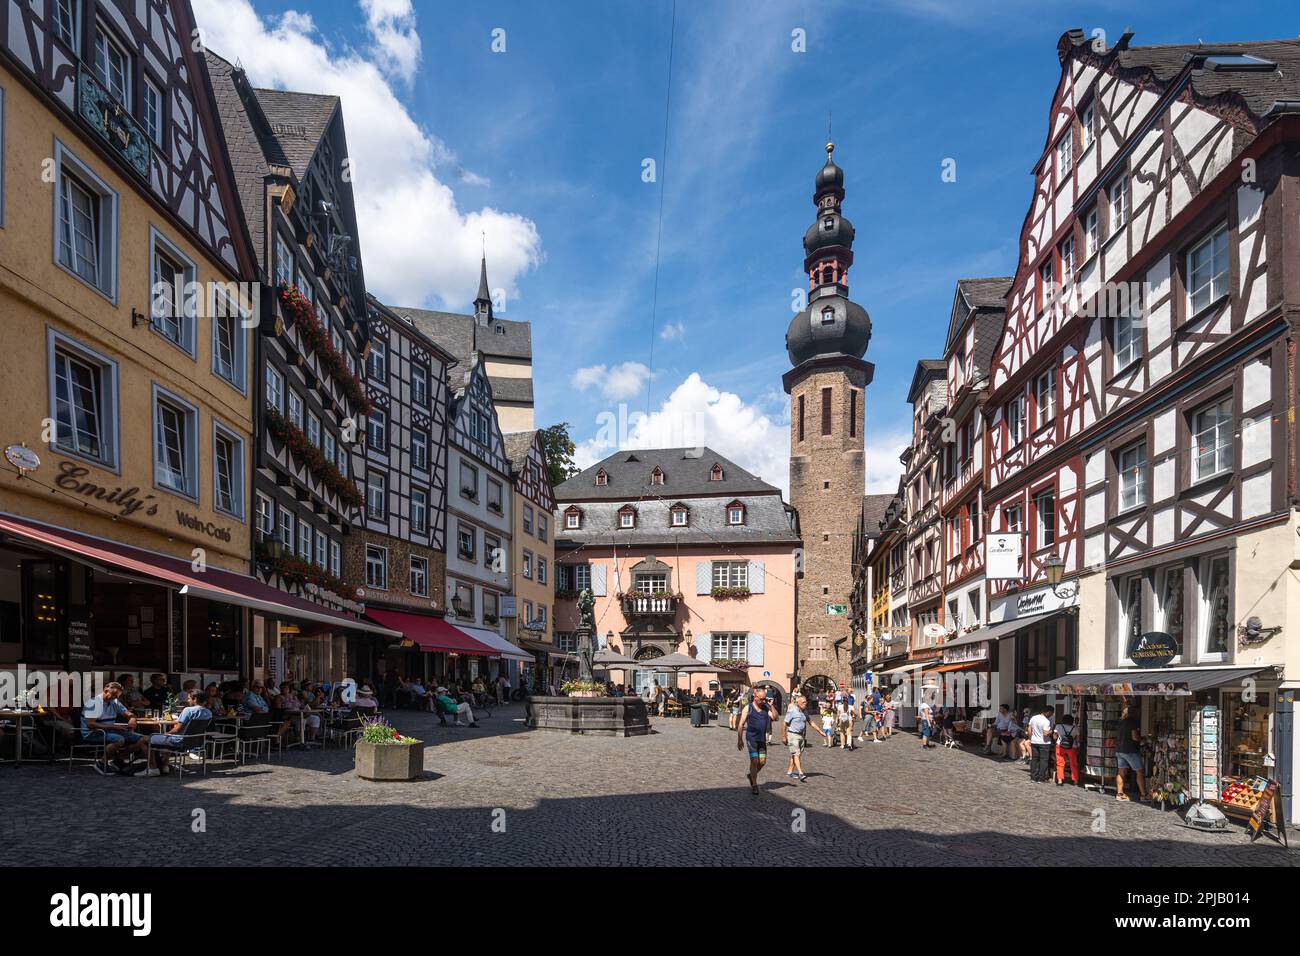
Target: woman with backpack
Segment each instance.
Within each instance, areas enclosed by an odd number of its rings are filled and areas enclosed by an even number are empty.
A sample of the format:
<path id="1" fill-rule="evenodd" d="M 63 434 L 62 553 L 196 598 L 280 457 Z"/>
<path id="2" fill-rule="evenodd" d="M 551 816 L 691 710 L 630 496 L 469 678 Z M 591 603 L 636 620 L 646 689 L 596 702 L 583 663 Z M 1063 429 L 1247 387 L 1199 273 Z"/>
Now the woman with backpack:
<path id="1" fill-rule="evenodd" d="M 1079 785 L 1079 747 L 1078 730 L 1072 716 L 1067 711 L 1055 726 L 1053 733 L 1056 744 L 1055 760 L 1056 776 L 1056 785 L 1063 786 L 1065 766 L 1069 764 L 1073 784 Z"/>

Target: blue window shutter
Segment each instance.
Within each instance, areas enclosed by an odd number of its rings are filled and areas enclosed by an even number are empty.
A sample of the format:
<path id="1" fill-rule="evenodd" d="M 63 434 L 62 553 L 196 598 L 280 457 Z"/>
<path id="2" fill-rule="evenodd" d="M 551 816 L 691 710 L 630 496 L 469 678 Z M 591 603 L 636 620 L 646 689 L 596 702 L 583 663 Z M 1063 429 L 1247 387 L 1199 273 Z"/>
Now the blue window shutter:
<path id="1" fill-rule="evenodd" d="M 696 641 L 698 653 L 697 657 L 699 660 L 707 662 L 712 660 L 713 655 L 711 634 L 706 633 L 697 636 Z"/>
<path id="2" fill-rule="evenodd" d="M 607 572 L 607 567 L 603 564 L 591 564 L 591 584 L 593 596 L 605 596 L 607 592 L 607 586 L 606 582 Z"/>
<path id="3" fill-rule="evenodd" d="M 764 664 L 764 639 L 762 634 L 750 633 L 748 636 L 748 663 L 751 665 L 760 666 Z"/>
<path id="4" fill-rule="evenodd" d="M 702 561 L 696 563 L 696 585 L 697 589 L 696 593 L 701 595 L 710 593 L 712 589 L 712 562 L 708 561 Z"/>
<path id="5" fill-rule="evenodd" d="M 765 565 L 763 561 L 748 561 L 748 588 L 752 594 L 760 594 L 765 593 Z"/>

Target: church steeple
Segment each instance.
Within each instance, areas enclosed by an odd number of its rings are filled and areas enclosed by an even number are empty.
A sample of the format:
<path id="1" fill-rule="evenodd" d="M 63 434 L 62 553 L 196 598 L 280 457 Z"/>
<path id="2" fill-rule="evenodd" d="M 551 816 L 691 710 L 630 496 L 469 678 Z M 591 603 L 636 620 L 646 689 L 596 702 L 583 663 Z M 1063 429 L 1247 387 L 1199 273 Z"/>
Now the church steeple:
<path id="1" fill-rule="evenodd" d="M 808 306 L 796 315 L 787 330 L 786 343 L 792 366 L 797 366 L 810 359 L 844 356 L 859 360 L 865 354 L 871 333 L 871 322 L 866 310 L 848 298 L 848 272 L 853 263 L 854 226 L 841 212 L 844 195 L 844 171 L 833 161 L 834 143 L 826 144 L 826 162 L 816 175 L 813 199 L 817 211 L 815 220 L 806 232 L 803 241 L 805 252 L 804 268 L 809 278 Z"/>
<path id="2" fill-rule="evenodd" d="M 484 252 L 481 262 L 480 282 L 477 296 L 474 301 L 476 324 L 484 326 L 489 325 L 493 317 L 492 304 L 487 278 L 486 265 L 486 257 Z"/>

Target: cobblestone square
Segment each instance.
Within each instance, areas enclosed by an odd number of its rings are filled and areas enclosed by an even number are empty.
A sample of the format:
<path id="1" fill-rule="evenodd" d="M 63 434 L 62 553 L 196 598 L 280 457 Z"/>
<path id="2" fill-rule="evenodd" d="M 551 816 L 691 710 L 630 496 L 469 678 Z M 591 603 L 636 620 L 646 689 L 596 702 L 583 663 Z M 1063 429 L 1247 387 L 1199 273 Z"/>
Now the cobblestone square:
<path id="1" fill-rule="evenodd" d="M 525 730 L 519 704 L 483 719 L 479 729 L 441 727 L 433 716 L 403 710 L 389 715 L 397 728 L 427 741 L 425 778 L 411 783 L 377 784 L 356 778 L 348 749 L 289 753 L 272 764 L 213 765 L 207 778 L 103 778 L 90 769 L 29 765 L 0 768 L 0 821 L 10 865 L 100 865 L 110 859 L 127 866 L 149 846 L 200 857 L 214 866 L 298 862 L 338 865 L 724 865 L 746 864 L 959 865 L 1296 866 L 1300 855 L 1263 838 L 1252 846 L 1240 825 L 1218 835 L 1180 827 L 1176 815 L 1078 789 L 1030 784 L 1027 769 L 962 751 L 922 750 L 916 738 L 906 734 L 850 752 L 811 746 L 803 762 L 810 780 L 802 785 L 785 778 L 786 752 L 776 743 L 757 798 L 744 781 L 746 762 L 724 724 L 693 730 L 685 719 L 654 719 L 654 735 L 632 739 L 582 738 Z"/>

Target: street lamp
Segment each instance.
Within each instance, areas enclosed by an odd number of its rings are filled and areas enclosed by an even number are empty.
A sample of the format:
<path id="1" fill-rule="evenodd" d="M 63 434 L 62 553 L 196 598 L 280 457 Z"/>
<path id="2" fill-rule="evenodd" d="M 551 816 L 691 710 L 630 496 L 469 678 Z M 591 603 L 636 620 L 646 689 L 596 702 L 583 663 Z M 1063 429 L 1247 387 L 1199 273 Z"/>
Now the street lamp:
<path id="1" fill-rule="evenodd" d="M 1056 597 L 1068 597 L 1070 594 L 1061 595 L 1058 588 L 1062 580 L 1065 564 L 1061 557 L 1055 551 L 1045 559 L 1043 566 L 1047 581 Z"/>
<path id="2" fill-rule="evenodd" d="M 456 593 L 450 602 L 454 612 L 457 617 L 461 616 L 464 606 L 463 601 L 459 593 Z"/>

